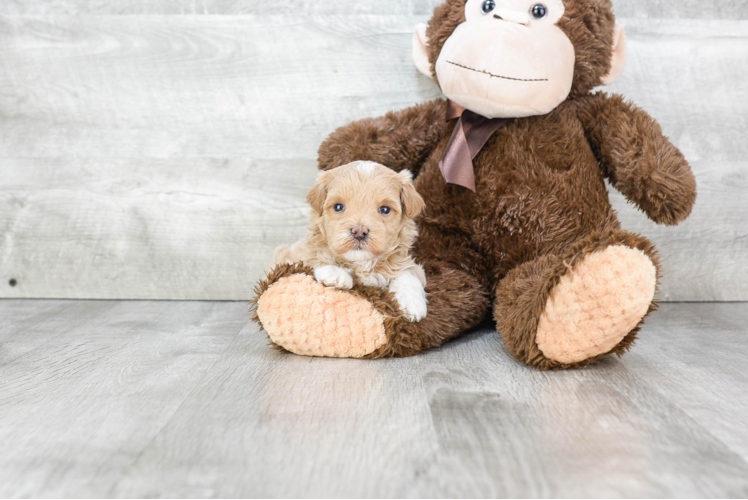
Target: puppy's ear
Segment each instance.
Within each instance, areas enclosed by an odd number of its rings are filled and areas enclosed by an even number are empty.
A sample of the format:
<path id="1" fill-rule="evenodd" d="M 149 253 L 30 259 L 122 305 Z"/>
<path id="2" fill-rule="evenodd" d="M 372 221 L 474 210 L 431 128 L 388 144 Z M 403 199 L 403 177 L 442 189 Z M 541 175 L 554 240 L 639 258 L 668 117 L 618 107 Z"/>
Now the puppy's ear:
<path id="1" fill-rule="evenodd" d="M 327 196 L 327 192 L 329 185 L 329 173 L 325 171 L 320 173 L 315 183 L 309 191 L 308 191 L 306 199 L 309 204 L 317 214 L 321 215 L 323 211 L 325 201 Z"/>
<path id="2" fill-rule="evenodd" d="M 403 213 L 409 218 L 415 218 L 425 208 L 425 203 L 422 197 L 417 192 L 413 182 L 411 172 L 407 170 L 404 170 L 397 173 L 401 183 L 401 202 L 403 206 Z"/>

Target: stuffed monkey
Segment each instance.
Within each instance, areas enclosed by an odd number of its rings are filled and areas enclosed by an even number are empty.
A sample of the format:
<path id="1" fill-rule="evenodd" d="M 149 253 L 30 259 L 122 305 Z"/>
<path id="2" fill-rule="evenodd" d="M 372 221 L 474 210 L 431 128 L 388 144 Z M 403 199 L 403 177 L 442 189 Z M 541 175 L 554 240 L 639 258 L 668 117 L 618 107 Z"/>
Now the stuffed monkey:
<path id="1" fill-rule="evenodd" d="M 661 272 L 657 252 L 649 240 L 622 228 L 609 202 L 605 178 L 656 223 L 674 225 L 688 217 L 696 197 L 696 182 L 687 162 L 648 114 L 616 95 L 591 91 L 615 80 L 626 60 L 625 34 L 615 23 L 611 0 L 449 0 L 436 9 L 428 25 L 417 26 L 412 50 L 416 68 L 436 81 L 446 98 L 349 124 L 333 132 L 319 149 L 319 169 L 327 170 L 360 159 L 411 171 L 427 208 L 417 220 L 420 232 L 412 252 L 427 273 L 428 312 L 425 319 L 413 323 L 404 318 L 392 296 L 380 289 L 357 286 L 351 291 L 325 287 L 314 280 L 312 271 L 300 264 L 275 267 L 257 288 L 256 317 L 277 347 L 302 355 L 372 358 L 407 356 L 442 344 L 481 323 L 491 312 L 508 351 L 525 363 L 543 370 L 591 365 L 609 353 L 621 355 L 631 346 L 645 317 L 655 309 L 654 295 Z"/>

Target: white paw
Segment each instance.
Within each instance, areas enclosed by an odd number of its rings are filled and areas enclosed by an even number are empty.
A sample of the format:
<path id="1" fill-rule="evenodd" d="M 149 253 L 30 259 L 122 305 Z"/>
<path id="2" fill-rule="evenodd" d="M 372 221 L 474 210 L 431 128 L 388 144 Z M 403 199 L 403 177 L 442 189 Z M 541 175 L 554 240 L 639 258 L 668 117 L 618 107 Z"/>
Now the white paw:
<path id="1" fill-rule="evenodd" d="M 387 286 L 389 280 L 379 273 L 373 273 L 375 274 L 363 275 L 357 275 L 364 286 L 372 287 L 376 287 L 383 288 Z"/>
<path id="2" fill-rule="evenodd" d="M 331 265 L 327 265 L 315 269 L 314 274 L 317 281 L 326 285 L 342 289 L 351 289 L 353 285 L 353 279 L 349 271 L 337 266 Z"/>
<path id="3" fill-rule="evenodd" d="M 427 303 L 426 294 L 423 285 L 418 277 L 410 273 L 406 273 L 392 280 L 389 289 L 395 296 L 405 317 L 411 321 L 416 322 L 426 317 L 427 313 Z"/>

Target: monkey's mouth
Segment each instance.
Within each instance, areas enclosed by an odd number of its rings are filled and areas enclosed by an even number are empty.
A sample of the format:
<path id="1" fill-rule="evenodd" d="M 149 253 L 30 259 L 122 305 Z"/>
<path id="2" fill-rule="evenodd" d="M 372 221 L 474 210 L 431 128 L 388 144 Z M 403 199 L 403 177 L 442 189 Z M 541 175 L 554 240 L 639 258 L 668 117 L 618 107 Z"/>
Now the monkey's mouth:
<path id="1" fill-rule="evenodd" d="M 445 61 L 448 63 L 466 70 L 488 75 L 492 77 L 515 81 L 532 82 L 537 82 L 548 81 L 548 79 L 526 79 L 516 78 L 499 75 L 494 74 L 484 70 L 480 70 L 473 68 L 451 61 Z"/>

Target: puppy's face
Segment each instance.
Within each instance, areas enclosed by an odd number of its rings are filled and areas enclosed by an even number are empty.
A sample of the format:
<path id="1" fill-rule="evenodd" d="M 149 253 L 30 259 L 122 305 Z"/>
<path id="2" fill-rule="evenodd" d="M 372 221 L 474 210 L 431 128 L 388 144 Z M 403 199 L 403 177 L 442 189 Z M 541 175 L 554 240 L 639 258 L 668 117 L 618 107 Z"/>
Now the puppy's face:
<path id="1" fill-rule="evenodd" d="M 371 162 L 355 162 L 322 173 L 306 197 L 316 214 L 316 222 L 331 251 L 350 261 L 364 261 L 380 256 L 396 248 L 403 240 L 402 229 L 423 209 L 424 201 L 415 190 L 410 172 L 404 171 L 398 173 L 384 166 Z"/>

